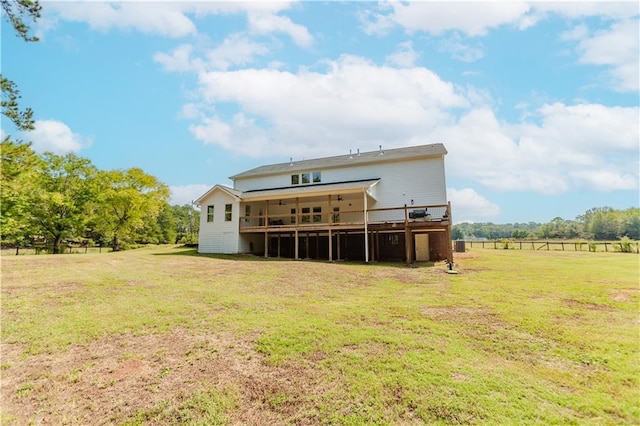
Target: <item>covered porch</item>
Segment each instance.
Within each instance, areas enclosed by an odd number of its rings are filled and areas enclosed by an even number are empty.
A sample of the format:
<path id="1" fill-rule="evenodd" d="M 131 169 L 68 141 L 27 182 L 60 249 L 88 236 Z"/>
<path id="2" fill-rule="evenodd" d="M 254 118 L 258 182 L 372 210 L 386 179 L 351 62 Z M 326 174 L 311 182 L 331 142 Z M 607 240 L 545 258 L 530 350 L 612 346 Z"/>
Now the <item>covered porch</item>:
<path id="1" fill-rule="evenodd" d="M 239 224 L 240 237 L 250 241 L 251 252 L 267 256 L 299 259 L 304 258 L 334 260 L 362 260 L 366 262 L 384 260 L 404 261 L 408 264 L 418 261 L 452 260 L 450 204 L 377 207 L 374 188 L 380 179 L 292 188 L 273 189 L 244 193 L 240 205 L 241 214 Z"/>

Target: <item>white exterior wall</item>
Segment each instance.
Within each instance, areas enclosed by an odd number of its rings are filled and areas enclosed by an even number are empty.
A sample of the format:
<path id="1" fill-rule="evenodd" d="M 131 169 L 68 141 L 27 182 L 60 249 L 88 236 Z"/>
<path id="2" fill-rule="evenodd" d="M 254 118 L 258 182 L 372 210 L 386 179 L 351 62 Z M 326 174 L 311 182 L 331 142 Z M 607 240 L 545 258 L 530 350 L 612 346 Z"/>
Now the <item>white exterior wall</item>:
<path id="1" fill-rule="evenodd" d="M 321 171 L 322 183 L 331 183 L 378 178 L 382 179 L 374 188 L 372 192 L 376 199 L 375 208 L 399 207 L 405 204 L 410 205 L 413 199 L 415 205 L 434 205 L 447 203 L 445 174 L 443 157 L 422 159 L 398 161 L 385 163 L 361 165 L 350 167 L 345 167 L 322 170 L 309 170 L 309 172 Z M 299 172 L 292 172 L 284 175 L 239 179 L 235 180 L 235 188 L 242 191 L 271 188 L 288 187 L 292 186 L 290 175 Z M 300 204 L 302 208 L 309 206 Z"/>
<path id="2" fill-rule="evenodd" d="M 216 190 L 200 203 L 201 208 L 198 253 L 237 253 L 239 249 L 239 235 L 238 218 L 240 214 L 239 207 L 239 203 L 235 197 L 233 197 L 221 190 Z M 225 204 L 232 204 L 232 221 L 225 221 Z M 214 222 L 207 222 L 207 213 L 209 204 L 214 206 Z"/>

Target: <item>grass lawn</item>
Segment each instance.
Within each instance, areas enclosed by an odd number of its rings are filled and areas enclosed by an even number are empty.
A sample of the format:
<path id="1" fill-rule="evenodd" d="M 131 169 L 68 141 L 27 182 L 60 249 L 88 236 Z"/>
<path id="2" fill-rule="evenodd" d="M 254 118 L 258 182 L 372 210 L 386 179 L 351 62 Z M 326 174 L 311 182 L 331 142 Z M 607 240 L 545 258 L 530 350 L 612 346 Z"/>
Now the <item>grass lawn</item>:
<path id="1" fill-rule="evenodd" d="M 445 264 L 423 264 L 411 269 L 399 264 L 361 264 L 263 259 L 247 256 L 204 256 L 189 248 L 153 247 L 116 253 L 2 257 L 2 310 L 1 407 L 3 424 L 349 424 L 640 424 L 639 314 L 639 256 L 635 254 L 476 249 L 455 256 L 457 275 L 447 274 Z"/>

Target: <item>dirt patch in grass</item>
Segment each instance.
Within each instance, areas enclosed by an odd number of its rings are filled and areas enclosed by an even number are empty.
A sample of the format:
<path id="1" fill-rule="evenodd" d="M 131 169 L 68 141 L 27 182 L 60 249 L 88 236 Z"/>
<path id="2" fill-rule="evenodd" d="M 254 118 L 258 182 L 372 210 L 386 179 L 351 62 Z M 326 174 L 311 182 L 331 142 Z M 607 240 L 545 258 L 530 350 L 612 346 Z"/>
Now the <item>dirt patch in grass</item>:
<path id="1" fill-rule="evenodd" d="M 577 309 L 583 310 L 588 309 L 586 310 L 608 311 L 615 311 L 612 307 L 605 304 L 601 304 L 583 301 L 578 300 L 574 299 L 563 299 L 563 303 L 572 308 Z"/>
<path id="2" fill-rule="evenodd" d="M 185 330 L 177 329 L 170 333 L 159 335 L 122 335 L 108 336 L 89 344 L 73 346 L 64 353 L 35 355 L 24 358 L 19 345 L 3 344 L 2 397 L 3 416 L 8 424 L 78 424 L 119 423 L 141 418 L 153 423 L 179 423 L 179 419 L 172 417 L 180 406 L 197 393 L 214 391 L 229 396 L 234 407 L 224 415 L 230 424 L 274 424 L 291 422 L 294 415 L 298 424 L 313 423 L 317 414 L 313 398 L 330 388 L 313 365 L 286 364 L 275 366 L 266 363 L 262 355 L 255 351 L 253 337 L 239 338 L 230 334 L 195 335 Z M 153 413 L 153 419 L 149 419 L 149 413 Z"/>

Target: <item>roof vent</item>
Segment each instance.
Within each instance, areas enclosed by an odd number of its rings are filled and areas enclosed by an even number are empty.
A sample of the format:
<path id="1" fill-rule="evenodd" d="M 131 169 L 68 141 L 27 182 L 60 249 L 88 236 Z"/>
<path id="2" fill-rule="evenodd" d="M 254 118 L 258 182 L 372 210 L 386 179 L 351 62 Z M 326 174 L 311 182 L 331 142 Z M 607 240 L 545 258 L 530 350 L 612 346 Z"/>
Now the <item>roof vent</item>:
<path id="1" fill-rule="evenodd" d="M 290 159 L 290 164 L 289 165 L 290 167 L 293 166 L 293 161 L 291 156 Z"/>
<path id="2" fill-rule="evenodd" d="M 357 152 L 357 156 L 360 156 L 360 151 L 358 147 Z"/>
<path id="3" fill-rule="evenodd" d="M 382 149 L 382 145 L 379 145 L 379 154 L 380 156 L 384 155 L 384 151 Z"/>
<path id="4" fill-rule="evenodd" d="M 349 159 L 353 159 L 352 151 L 350 148 L 350 152 Z"/>

